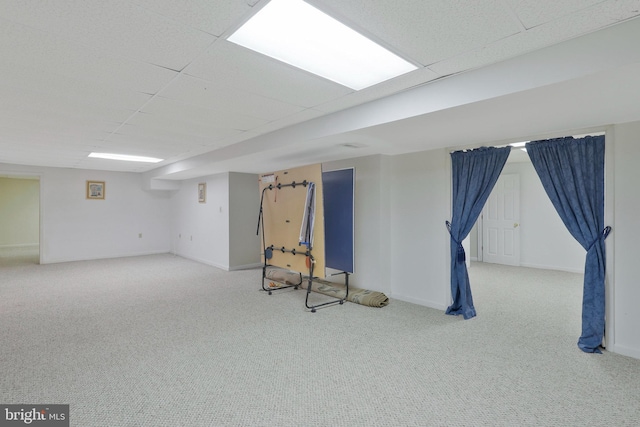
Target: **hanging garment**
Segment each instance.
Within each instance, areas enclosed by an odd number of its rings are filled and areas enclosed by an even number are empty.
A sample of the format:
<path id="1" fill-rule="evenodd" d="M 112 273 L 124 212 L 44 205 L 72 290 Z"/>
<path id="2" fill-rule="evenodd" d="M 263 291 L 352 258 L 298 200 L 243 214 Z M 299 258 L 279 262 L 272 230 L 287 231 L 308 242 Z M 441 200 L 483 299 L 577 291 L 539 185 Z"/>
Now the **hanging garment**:
<path id="1" fill-rule="evenodd" d="M 311 249 L 313 245 L 313 234 L 315 215 L 315 185 L 313 182 L 309 182 L 307 188 L 307 193 L 304 208 L 302 223 L 299 238 L 299 245 L 305 245 L 309 249 Z"/>

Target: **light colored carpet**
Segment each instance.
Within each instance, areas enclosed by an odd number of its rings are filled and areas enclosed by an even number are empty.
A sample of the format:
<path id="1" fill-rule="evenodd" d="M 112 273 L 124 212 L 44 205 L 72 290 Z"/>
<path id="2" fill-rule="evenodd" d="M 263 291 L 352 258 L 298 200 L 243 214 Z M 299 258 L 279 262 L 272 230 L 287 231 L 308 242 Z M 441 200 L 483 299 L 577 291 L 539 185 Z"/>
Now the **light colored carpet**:
<path id="1" fill-rule="evenodd" d="M 331 306 L 312 315 L 304 307 L 304 290 L 284 290 L 269 296 L 260 289 L 261 270 L 226 272 L 171 255 L 153 256 L 46 265 L 0 266 L 0 403 L 69 403 L 72 426 L 454 426 L 525 426 L 640 425 L 640 361 L 606 352 L 601 355 L 584 354 L 575 346 L 579 334 L 580 276 L 563 273 L 541 274 L 537 271 L 473 265 L 472 276 L 478 318 L 466 321 L 443 312 L 395 300 L 381 310 L 354 304 Z"/>

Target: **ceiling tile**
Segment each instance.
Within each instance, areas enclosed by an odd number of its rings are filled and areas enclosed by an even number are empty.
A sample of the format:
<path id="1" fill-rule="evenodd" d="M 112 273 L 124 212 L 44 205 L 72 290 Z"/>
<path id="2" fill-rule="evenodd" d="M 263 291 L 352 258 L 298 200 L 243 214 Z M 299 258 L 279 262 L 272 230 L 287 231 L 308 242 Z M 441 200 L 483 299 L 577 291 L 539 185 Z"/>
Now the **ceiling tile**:
<path id="1" fill-rule="evenodd" d="M 325 112 L 313 109 L 306 109 L 295 114 L 273 121 L 261 126 L 252 129 L 253 132 L 259 134 L 263 134 L 289 126 L 300 123 L 325 115 Z"/>
<path id="2" fill-rule="evenodd" d="M 1 61 L 17 70 L 40 70 L 45 76 L 49 73 L 98 84 L 106 88 L 119 88 L 153 94 L 157 92 L 176 76 L 176 72 L 138 61 L 110 56 L 97 52 L 93 49 L 76 42 L 7 21 L 0 18 L 0 52 L 4 52 Z"/>
<path id="3" fill-rule="evenodd" d="M 599 3 L 603 3 L 603 0 L 566 0 L 551 2 L 542 2 L 538 0 L 504 0 L 512 9 L 526 28 L 528 29 L 559 18 L 564 17 L 569 14 L 577 12 Z"/>
<path id="4" fill-rule="evenodd" d="M 92 117 L 107 122 L 121 122 L 127 119 L 132 113 L 132 111 L 120 108 L 116 108 L 85 102 L 56 95 L 40 93 L 18 89 L 12 87 L 0 86 L 0 92 L 4 96 L 0 105 L 0 110 L 3 110 L 7 114 L 27 115 L 33 118 L 41 115 L 44 119 L 49 114 L 56 113 L 62 116 L 66 115 L 72 118 L 79 118 Z"/>
<path id="5" fill-rule="evenodd" d="M 0 98 L 2 98 L 3 88 L 9 88 L 13 91 L 23 91 L 29 93 L 38 93 L 75 100 L 80 103 L 91 103 L 97 105 L 127 109 L 132 111 L 136 110 L 151 98 L 151 95 L 128 89 L 108 87 L 97 82 L 75 78 L 25 66 L 18 69 L 12 64 L 0 58 L 0 74 L 2 78 L 0 85 Z"/>
<path id="6" fill-rule="evenodd" d="M 268 98 L 228 86 L 223 82 L 210 82 L 183 75 L 175 79 L 160 95 L 167 98 L 214 110 L 229 111 L 271 121 L 296 113 L 305 108 Z"/>
<path id="7" fill-rule="evenodd" d="M 78 147 L 65 147 L 61 146 L 56 150 L 51 150 L 44 147 L 38 150 L 37 146 L 24 146 L 17 144 L 13 141 L 7 142 L 0 140 L 0 163 L 20 164 L 29 165 L 53 167 L 74 167 L 77 162 L 86 157 L 85 151 L 79 150 Z"/>
<path id="8" fill-rule="evenodd" d="M 180 101 L 157 96 L 144 106 L 141 112 L 155 116 L 162 120 L 196 124 L 203 123 L 215 127 L 227 127 L 240 130 L 248 130 L 267 123 L 269 121 L 240 113 L 225 110 L 224 108 L 212 109 L 190 104 Z"/>
<path id="9" fill-rule="evenodd" d="M 51 122 L 57 119 L 64 122 L 88 119 L 94 120 L 94 123 L 120 123 L 132 113 L 127 110 L 80 103 L 53 95 L 20 91 L 14 91 L 10 88 L 0 85 L 0 123 L 21 118 L 28 121 Z"/>
<path id="10" fill-rule="evenodd" d="M 227 85 L 265 97 L 304 107 L 311 107 L 343 96 L 353 91 L 343 86 L 250 50 L 222 40 L 214 44 L 208 52 L 193 63 L 184 71 L 188 74 L 208 81 L 217 82 L 224 81 Z"/>
<path id="11" fill-rule="evenodd" d="M 85 119 L 85 120 L 66 121 L 57 119 L 56 115 L 48 115 L 40 120 L 32 120 L 26 119 L 20 116 L 16 117 L 9 116 L 7 121 L 4 120 L 0 121 L 0 129 L 3 136 L 9 138 L 17 143 L 32 144 L 37 145 L 43 140 L 45 144 L 37 148 L 55 148 L 59 144 L 65 144 L 78 146 L 91 145 L 102 139 L 110 133 L 111 129 L 108 129 L 108 124 Z"/>
<path id="12" fill-rule="evenodd" d="M 640 16 L 640 0 L 608 0 L 608 1 L 597 4 L 574 15 L 573 17 L 581 21 L 591 18 L 592 26 L 592 31 L 600 29 L 606 26 L 613 25 L 629 19 L 638 19 Z M 572 23 L 574 19 L 570 18 L 568 22 Z"/>
<path id="13" fill-rule="evenodd" d="M 133 2 L 142 8 L 147 9 L 189 27 L 195 28 L 213 35 L 218 36 L 222 35 L 229 27 L 234 25 L 250 12 L 252 8 L 248 5 L 246 1 L 230 0 L 179 0 L 134 0 Z"/>
<path id="14" fill-rule="evenodd" d="M 323 0 L 315 2 L 321 7 L 338 19 L 369 35 L 409 58 L 424 65 L 428 65 L 482 46 L 518 32 L 522 29 L 502 0 L 455 1 L 447 0 L 410 0 L 396 1 L 374 0 Z"/>
<path id="15" fill-rule="evenodd" d="M 145 9 L 125 0 L 72 0 L 45 2 L 34 0 L 22 0 L 18 2 L 0 2 L 0 16 L 9 21 L 21 24 L 74 41 L 101 52 L 122 57 L 127 57 L 179 71 L 209 46 L 216 38 L 212 35 L 181 24 Z"/>
<path id="16" fill-rule="evenodd" d="M 209 126 L 201 126 L 185 124 L 181 125 L 175 122 L 167 122 L 160 118 L 142 114 L 137 114 L 135 118 L 131 120 L 124 126 L 118 130 L 118 134 L 126 135 L 139 138 L 143 138 L 147 136 L 151 138 L 168 142 L 186 140 L 191 141 L 193 144 L 202 146 L 215 145 L 217 141 L 227 137 L 241 133 L 242 131 L 229 128 L 217 128 Z"/>
<path id="17" fill-rule="evenodd" d="M 140 155 L 161 158 L 167 158 L 180 153 L 190 151 L 192 148 L 200 146 L 187 139 L 167 141 L 150 135 L 144 136 L 140 136 L 121 134 L 112 134 L 110 138 L 97 144 L 97 148 L 108 150 L 107 152 L 114 152 L 123 154 Z"/>
<path id="18" fill-rule="evenodd" d="M 444 75 L 477 68 L 501 61 L 554 44 L 586 34 L 634 16 L 640 15 L 638 0 L 623 0 L 616 3 L 616 8 L 607 2 L 583 10 L 578 13 L 560 18 L 505 39 L 500 40 L 481 49 L 451 58 L 429 66 L 436 72 Z"/>
<path id="19" fill-rule="evenodd" d="M 62 151 L 86 150 L 90 150 L 93 145 L 88 143 L 79 143 L 64 141 L 56 141 L 56 148 Z M 19 148 L 28 150 L 31 149 L 46 149 L 51 144 L 46 140 L 42 140 L 44 141 L 35 142 L 27 147 L 20 147 L 20 144 L 14 144 L 15 148 Z M 38 153 L 42 153 L 39 150 Z"/>

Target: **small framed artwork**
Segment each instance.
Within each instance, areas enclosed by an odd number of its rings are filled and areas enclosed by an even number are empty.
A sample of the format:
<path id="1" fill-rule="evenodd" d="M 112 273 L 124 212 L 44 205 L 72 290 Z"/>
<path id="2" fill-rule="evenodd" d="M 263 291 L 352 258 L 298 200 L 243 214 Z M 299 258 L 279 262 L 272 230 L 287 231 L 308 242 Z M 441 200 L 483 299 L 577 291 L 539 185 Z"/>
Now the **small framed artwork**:
<path id="1" fill-rule="evenodd" d="M 206 203 L 206 183 L 199 183 L 198 186 L 198 202 L 201 203 Z"/>
<path id="2" fill-rule="evenodd" d="M 105 196 L 105 181 L 87 181 L 86 188 L 86 199 L 93 199 L 104 200 Z"/>

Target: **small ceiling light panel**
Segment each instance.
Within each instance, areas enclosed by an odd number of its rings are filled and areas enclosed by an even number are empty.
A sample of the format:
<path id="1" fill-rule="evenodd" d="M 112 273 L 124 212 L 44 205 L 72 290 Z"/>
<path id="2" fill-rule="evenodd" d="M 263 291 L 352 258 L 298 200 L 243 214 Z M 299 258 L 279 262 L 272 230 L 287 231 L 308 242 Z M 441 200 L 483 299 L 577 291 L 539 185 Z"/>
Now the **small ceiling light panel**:
<path id="1" fill-rule="evenodd" d="M 88 157 L 115 160 L 129 161 L 138 162 L 157 163 L 163 161 L 164 159 L 155 158 L 151 157 L 137 156 L 120 154 L 104 153 L 99 153 L 91 152 Z"/>
<path id="2" fill-rule="evenodd" d="M 360 90 L 417 69 L 418 67 L 312 6 L 302 0 L 272 0 L 260 10 L 228 38 L 229 41 L 353 89 Z"/>
<path id="3" fill-rule="evenodd" d="M 509 144 L 511 146 L 515 148 L 521 148 L 519 149 L 527 153 L 525 146 L 529 141 L 525 141 L 521 142 L 517 142 Z"/>
<path id="4" fill-rule="evenodd" d="M 523 147 L 530 141 L 523 141 L 525 142 L 520 142 L 510 143 L 509 145 L 513 147 L 517 147 L 518 148 Z"/>

